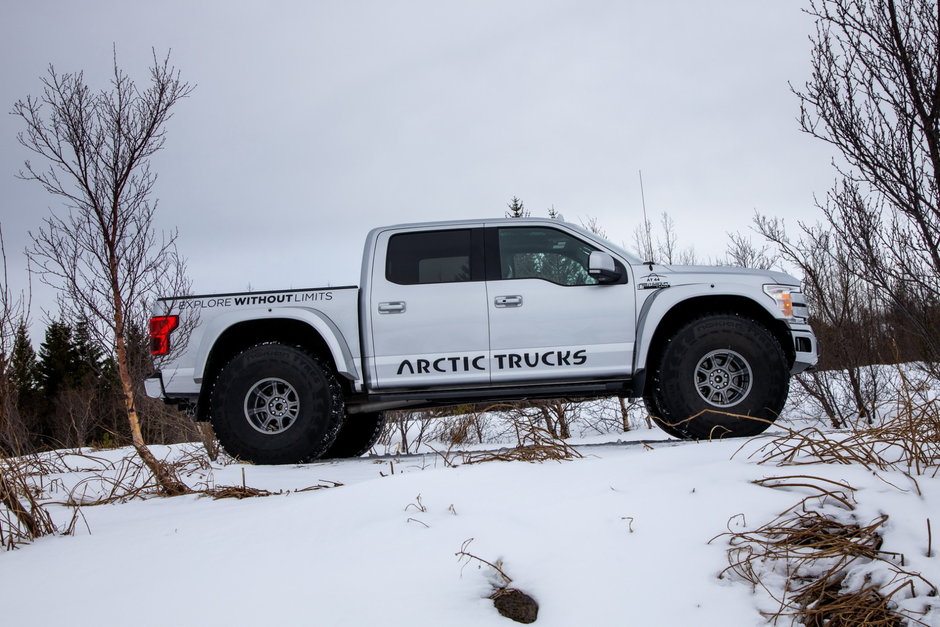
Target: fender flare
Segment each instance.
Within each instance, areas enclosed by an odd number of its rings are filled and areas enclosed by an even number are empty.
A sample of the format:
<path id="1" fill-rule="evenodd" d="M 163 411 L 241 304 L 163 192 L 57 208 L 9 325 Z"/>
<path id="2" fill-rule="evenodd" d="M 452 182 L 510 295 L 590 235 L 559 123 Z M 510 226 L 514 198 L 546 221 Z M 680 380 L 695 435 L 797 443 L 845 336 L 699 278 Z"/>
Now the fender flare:
<path id="1" fill-rule="evenodd" d="M 285 319 L 298 321 L 308 325 L 321 337 L 329 350 L 338 373 L 354 381 L 360 380 L 355 357 L 342 333 L 327 315 L 316 309 L 304 307 L 280 307 L 276 309 L 253 312 L 247 317 L 244 312 L 234 312 L 222 314 L 215 317 L 208 323 L 202 335 L 202 339 L 195 352 L 195 367 L 193 375 L 196 382 L 201 383 L 204 377 L 210 354 L 221 336 L 232 327 L 238 324 L 269 320 Z"/>
<path id="2" fill-rule="evenodd" d="M 692 300 L 703 298 L 718 298 L 729 297 L 746 299 L 765 311 L 769 317 L 783 322 L 784 318 L 771 298 L 754 299 L 754 284 L 735 283 L 709 283 L 707 291 L 703 293 L 702 284 L 672 286 L 658 290 L 647 298 L 640 311 L 637 320 L 636 344 L 637 348 L 634 353 L 633 373 L 646 368 L 653 338 L 664 318 L 677 307 Z"/>

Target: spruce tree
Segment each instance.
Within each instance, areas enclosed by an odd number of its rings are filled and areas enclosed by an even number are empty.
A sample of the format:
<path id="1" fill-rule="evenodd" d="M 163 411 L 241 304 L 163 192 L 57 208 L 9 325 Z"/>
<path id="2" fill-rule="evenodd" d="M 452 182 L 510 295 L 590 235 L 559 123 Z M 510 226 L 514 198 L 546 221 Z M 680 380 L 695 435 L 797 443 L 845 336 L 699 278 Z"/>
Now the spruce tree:
<path id="1" fill-rule="evenodd" d="M 530 216 L 530 212 L 525 209 L 523 201 L 514 195 L 511 200 L 506 206 L 510 209 L 505 214 L 507 218 L 522 218 Z"/>
<path id="2" fill-rule="evenodd" d="M 44 340 L 40 346 L 38 366 L 38 382 L 44 396 L 49 405 L 53 405 L 56 397 L 60 392 L 75 383 L 79 369 L 79 361 L 78 352 L 73 344 L 71 327 L 63 321 L 52 321 L 46 330 Z"/>
<path id="3" fill-rule="evenodd" d="M 18 325 L 11 354 L 10 369 L 10 377 L 17 406 L 21 416 L 25 419 L 35 414 L 39 391 L 38 378 L 38 366 L 36 354 L 32 346 L 25 321 L 21 321 Z"/>
<path id="4" fill-rule="evenodd" d="M 45 331 L 44 340 L 40 345 L 38 362 L 36 367 L 38 390 L 34 407 L 35 417 L 31 430 L 45 445 L 54 447 L 60 444 L 63 439 L 58 425 L 66 421 L 59 420 L 59 398 L 74 384 L 78 360 L 76 351 L 72 343 L 72 328 L 63 321 L 52 321 Z"/>
<path id="5" fill-rule="evenodd" d="M 72 386 L 86 386 L 93 385 L 100 376 L 102 361 L 102 351 L 98 345 L 91 336 L 87 320 L 81 320 L 75 327 L 72 337 L 73 352 L 76 360 L 75 369 L 70 381 Z"/>
<path id="6" fill-rule="evenodd" d="M 8 320 L 12 343 L 8 345 L 8 352 L 4 355 L 0 350 L 0 448 L 22 454 L 36 448 L 31 436 L 33 432 L 39 397 L 36 376 L 36 356 L 30 341 L 25 318 L 18 321 L 12 319 Z"/>
<path id="7" fill-rule="evenodd" d="M 25 322 L 21 321 L 18 326 L 11 355 L 11 366 L 10 375 L 18 393 L 29 391 L 35 391 L 38 386 L 37 381 L 37 360 L 35 351 L 32 346 Z"/>

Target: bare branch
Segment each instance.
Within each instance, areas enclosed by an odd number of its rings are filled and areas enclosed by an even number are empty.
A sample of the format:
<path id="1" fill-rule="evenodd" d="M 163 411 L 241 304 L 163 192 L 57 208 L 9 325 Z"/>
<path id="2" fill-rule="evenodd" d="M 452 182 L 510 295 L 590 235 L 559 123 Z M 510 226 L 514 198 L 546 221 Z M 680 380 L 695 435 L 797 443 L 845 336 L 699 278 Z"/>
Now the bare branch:
<path id="1" fill-rule="evenodd" d="M 800 126 L 807 133 L 837 148 L 842 159 L 834 164 L 841 178 L 819 205 L 832 227 L 830 236 L 856 278 L 873 287 L 890 308 L 902 313 L 917 331 L 931 359 L 940 358 L 938 311 L 940 304 L 940 5 L 934 0 L 911 0 L 901 3 L 891 0 L 811 0 L 808 13 L 816 19 L 816 33 L 812 38 L 812 78 L 796 93 L 801 102 Z"/>

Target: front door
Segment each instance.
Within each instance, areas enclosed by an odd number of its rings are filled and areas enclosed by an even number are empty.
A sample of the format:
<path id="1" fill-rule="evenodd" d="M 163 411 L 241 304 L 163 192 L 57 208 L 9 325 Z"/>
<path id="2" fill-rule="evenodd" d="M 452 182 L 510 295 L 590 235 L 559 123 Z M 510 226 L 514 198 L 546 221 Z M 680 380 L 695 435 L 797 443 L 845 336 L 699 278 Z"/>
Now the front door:
<path id="1" fill-rule="evenodd" d="M 417 232 L 387 232 L 377 237 L 372 278 L 372 286 L 367 309 L 371 318 L 373 356 L 367 366 L 371 368 L 377 389 L 396 389 L 489 383 L 488 326 L 483 260 L 483 228 L 442 228 Z"/>
<path id="2" fill-rule="evenodd" d="M 503 383 L 546 380 L 598 379 L 627 376 L 631 373 L 635 335 L 635 298 L 633 288 L 624 278 L 617 284 L 600 284 L 587 273 L 590 253 L 598 248 L 569 231 L 551 226 L 494 226 L 487 229 L 487 306 L 489 310 L 492 383 Z"/>

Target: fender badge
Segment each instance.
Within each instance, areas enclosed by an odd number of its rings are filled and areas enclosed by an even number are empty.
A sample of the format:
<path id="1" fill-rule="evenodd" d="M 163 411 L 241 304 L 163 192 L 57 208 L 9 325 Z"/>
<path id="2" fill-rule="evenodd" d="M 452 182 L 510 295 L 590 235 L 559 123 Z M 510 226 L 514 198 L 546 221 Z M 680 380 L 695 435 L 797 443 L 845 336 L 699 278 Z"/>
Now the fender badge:
<path id="1" fill-rule="evenodd" d="M 660 275 L 653 273 L 649 274 L 649 275 L 642 277 L 638 283 L 638 288 L 646 290 L 649 289 L 661 289 L 670 287 L 669 282 Z"/>

